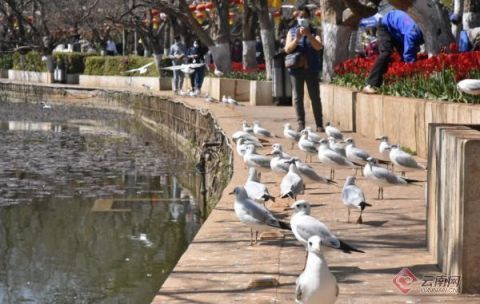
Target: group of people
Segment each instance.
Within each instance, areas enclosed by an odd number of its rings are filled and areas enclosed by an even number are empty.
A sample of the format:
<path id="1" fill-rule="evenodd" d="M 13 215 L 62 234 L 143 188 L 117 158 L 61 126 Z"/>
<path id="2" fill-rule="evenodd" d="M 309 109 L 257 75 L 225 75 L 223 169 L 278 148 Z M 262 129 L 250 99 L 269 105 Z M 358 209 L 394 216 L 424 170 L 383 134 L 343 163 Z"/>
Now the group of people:
<path id="1" fill-rule="evenodd" d="M 180 36 L 176 36 L 172 45 L 169 51 L 169 57 L 172 61 L 172 66 L 178 66 L 187 63 L 204 64 L 193 68 L 193 72 L 190 75 L 190 79 L 192 91 L 194 94 L 198 94 L 201 90 L 205 74 L 205 57 L 208 50 L 203 46 L 199 40 L 195 40 L 190 48 L 187 48 L 181 40 Z M 177 94 L 180 93 L 182 89 L 184 80 L 184 72 L 180 70 L 173 70 L 172 90 Z"/>

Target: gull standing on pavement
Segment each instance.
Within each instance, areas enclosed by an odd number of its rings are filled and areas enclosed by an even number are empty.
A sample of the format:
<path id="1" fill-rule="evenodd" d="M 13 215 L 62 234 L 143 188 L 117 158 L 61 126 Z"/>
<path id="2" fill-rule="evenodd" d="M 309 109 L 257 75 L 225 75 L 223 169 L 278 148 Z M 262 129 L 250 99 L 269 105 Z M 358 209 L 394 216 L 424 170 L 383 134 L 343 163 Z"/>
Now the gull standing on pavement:
<path id="1" fill-rule="evenodd" d="M 236 150 L 238 154 L 242 157 L 244 156 L 248 145 L 252 145 L 258 148 L 262 147 L 262 145 L 260 144 L 258 144 L 249 140 L 247 140 L 242 137 L 238 139 L 236 143 Z"/>
<path id="2" fill-rule="evenodd" d="M 358 167 L 345 157 L 339 153 L 332 150 L 328 147 L 328 143 L 326 139 L 322 139 L 320 142 L 320 145 L 318 149 L 318 157 L 320 161 L 323 165 L 331 167 L 330 175 L 330 179 L 333 180 L 335 173 L 335 168 L 350 168 L 354 169 Z"/>
<path id="3" fill-rule="evenodd" d="M 410 184 L 416 182 L 420 181 L 416 180 L 400 177 L 396 175 L 391 171 L 377 165 L 377 160 L 371 157 L 370 157 L 367 164 L 363 170 L 364 175 L 366 179 L 372 182 L 378 186 L 378 199 L 383 199 L 383 188 L 393 186 L 401 186 Z"/>
<path id="4" fill-rule="evenodd" d="M 242 123 L 242 129 L 243 131 L 248 133 L 250 134 L 254 134 L 253 129 L 253 127 L 249 126 L 247 122 L 247 121 L 244 120 Z"/>
<path id="5" fill-rule="evenodd" d="M 310 154 L 310 162 L 311 160 L 311 155 L 316 153 L 317 155 L 318 151 L 316 144 L 308 139 L 308 131 L 305 130 L 301 132 L 301 136 L 299 142 L 298 141 L 298 146 L 301 150 L 305 152 L 305 163 L 307 160 L 307 155 Z"/>
<path id="6" fill-rule="evenodd" d="M 420 164 L 418 164 L 416 160 L 409 154 L 401 149 L 398 145 L 395 144 L 390 146 L 389 151 L 390 149 L 389 156 L 391 162 L 400 168 L 402 172 L 402 176 L 405 176 L 405 171 L 420 170 L 426 170 L 426 167 Z"/>
<path id="7" fill-rule="evenodd" d="M 287 174 L 283 178 L 280 185 L 281 191 L 281 198 L 289 197 L 295 200 L 298 194 L 304 194 L 304 187 L 303 180 L 296 166 L 296 159 L 292 159 L 286 162 L 289 163 L 289 170 Z"/>
<path id="8" fill-rule="evenodd" d="M 255 167 L 261 169 L 270 169 L 270 163 L 271 159 L 267 156 L 261 155 L 256 153 L 255 148 L 256 147 L 252 145 L 248 145 L 245 152 L 244 157 L 243 155 L 244 162 L 249 168 L 251 167 Z"/>
<path id="9" fill-rule="evenodd" d="M 379 147 L 379 151 L 385 159 L 385 160 L 389 159 L 389 154 L 390 150 L 389 149 L 390 145 L 387 136 L 382 136 L 378 138 L 375 139 L 378 141 L 380 141 Z"/>
<path id="10" fill-rule="evenodd" d="M 250 227 L 250 245 L 253 245 L 253 230 L 255 230 L 255 243 L 257 242 L 258 232 L 270 228 L 278 228 L 287 230 L 291 230 L 290 226 L 289 224 L 277 219 L 273 214 L 262 205 L 249 198 L 245 188 L 241 186 L 237 186 L 230 194 L 235 194 L 234 209 L 236 214 L 240 221 Z"/>
<path id="11" fill-rule="evenodd" d="M 340 250 L 346 253 L 357 252 L 365 253 L 364 252 L 349 245 L 344 242 L 331 233 L 327 226 L 323 223 L 310 215 L 311 206 L 309 202 L 305 200 L 300 200 L 290 207 L 294 209 L 294 213 L 290 220 L 291 229 L 297 240 L 307 248 L 307 240 L 311 237 L 315 235 L 319 236 L 322 240 L 322 244 L 329 247 Z"/>
<path id="12" fill-rule="evenodd" d="M 243 138 L 250 141 L 255 142 L 256 146 L 257 144 L 261 146 L 262 145 L 260 140 L 256 137 L 253 135 L 246 132 L 242 130 L 243 131 L 238 131 L 233 134 L 232 133 L 232 138 L 235 142 L 238 141 L 239 138 Z"/>
<path id="13" fill-rule="evenodd" d="M 342 155 L 342 156 L 346 156 L 345 143 L 344 141 L 338 141 L 333 137 L 329 136 L 331 137 L 328 137 L 328 145 L 330 149 Z"/>
<path id="14" fill-rule="evenodd" d="M 329 269 L 326 261 L 321 251 L 322 240 L 320 236 L 314 235 L 308 239 L 308 256 L 304 271 L 299 276 L 296 281 L 295 299 L 296 303 L 305 304 L 334 304 L 339 294 L 339 290 L 336 279 Z"/>
<path id="15" fill-rule="evenodd" d="M 326 133 L 328 137 L 333 137 L 337 140 L 341 140 L 343 139 L 343 135 L 340 130 L 336 128 L 329 122 L 327 122 L 325 129 L 325 133 Z"/>
<path id="16" fill-rule="evenodd" d="M 300 132 L 295 132 L 297 131 L 293 130 L 290 123 L 286 123 L 284 126 L 283 133 L 284 137 L 291 140 L 291 149 L 293 149 L 294 143 L 298 141 L 299 141 L 301 135 Z"/>
<path id="17" fill-rule="evenodd" d="M 263 203 L 269 200 L 275 201 L 275 197 L 271 196 L 266 186 L 259 181 L 258 175 L 256 169 L 253 167 L 249 169 L 249 174 L 246 182 L 244 187 L 249 197 L 254 200 L 258 202 L 262 202 Z"/>
<path id="18" fill-rule="evenodd" d="M 319 142 L 322 139 L 321 136 L 314 132 L 311 127 L 306 127 L 305 129 L 307 132 L 308 133 L 308 137 L 307 138 L 311 141 L 315 143 Z"/>
<path id="19" fill-rule="evenodd" d="M 275 137 L 273 133 L 266 129 L 260 126 L 260 122 L 258 121 L 254 121 L 253 124 L 253 129 L 254 135 L 265 137 Z"/>
<path id="20" fill-rule="evenodd" d="M 360 215 L 357 221 L 358 225 L 363 223 L 362 216 L 364 209 L 368 206 L 372 205 L 367 203 L 363 192 L 355 183 L 356 178 L 353 176 L 348 176 L 345 182 L 342 192 L 342 197 L 343 203 L 347 206 L 348 212 L 348 218 L 347 222 L 350 223 L 350 209 L 360 209 Z"/>

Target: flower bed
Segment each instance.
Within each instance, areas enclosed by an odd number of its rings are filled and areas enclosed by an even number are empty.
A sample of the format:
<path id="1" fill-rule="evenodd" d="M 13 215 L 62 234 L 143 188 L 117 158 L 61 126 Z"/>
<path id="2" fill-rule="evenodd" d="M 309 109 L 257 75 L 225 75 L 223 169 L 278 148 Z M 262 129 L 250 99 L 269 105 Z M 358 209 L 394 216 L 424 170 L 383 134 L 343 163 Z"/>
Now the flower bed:
<path id="1" fill-rule="evenodd" d="M 451 53 L 442 53 L 429 58 L 424 54 L 419 54 L 416 62 L 412 63 L 406 63 L 402 62 L 399 54 L 395 52 L 392 56 L 392 61 L 387 72 L 384 76 L 385 80 L 379 92 L 386 95 L 442 100 L 455 102 L 474 103 L 480 103 L 480 97 L 463 94 L 457 90 L 456 83 L 460 80 L 467 78 L 472 78 L 476 79 L 480 78 L 480 52 L 457 53 L 456 45 L 452 45 L 450 49 Z M 335 70 L 336 74 L 333 81 L 335 84 L 352 87 L 359 89 L 365 85 L 365 80 L 372 68 L 376 59 L 376 56 L 367 58 L 356 58 L 350 59 L 338 65 Z"/>
<path id="2" fill-rule="evenodd" d="M 222 78 L 236 79 L 251 80 L 266 80 L 266 76 L 265 69 L 266 69 L 265 64 L 258 64 L 256 69 L 244 69 L 241 63 L 236 62 L 232 62 L 231 66 L 232 68 L 231 72 L 224 74 Z M 212 63 L 209 67 L 209 70 L 212 71 L 216 68 Z M 210 77 L 218 77 L 211 72 L 209 72 L 208 75 Z"/>

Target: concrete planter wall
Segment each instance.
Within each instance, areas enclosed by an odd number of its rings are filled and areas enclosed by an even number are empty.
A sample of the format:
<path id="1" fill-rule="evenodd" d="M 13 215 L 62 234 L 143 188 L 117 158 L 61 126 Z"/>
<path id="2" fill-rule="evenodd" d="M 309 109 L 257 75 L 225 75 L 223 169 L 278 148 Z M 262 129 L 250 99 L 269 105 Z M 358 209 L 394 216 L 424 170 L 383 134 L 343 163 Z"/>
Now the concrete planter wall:
<path id="1" fill-rule="evenodd" d="M 94 87 L 124 88 L 134 88 L 145 89 L 145 85 L 146 86 L 153 90 L 160 90 L 160 85 L 161 81 L 159 77 L 139 77 L 117 76 L 104 76 L 84 75 L 80 75 L 79 80 L 79 84 L 83 86 Z"/>
<path id="2" fill-rule="evenodd" d="M 354 131 L 372 139 L 386 134 L 392 143 L 398 143 L 416 152 L 421 157 L 427 158 L 428 130 L 428 125 L 432 123 L 475 124 L 480 123 L 480 105 L 471 105 L 419 99 L 378 95 L 366 95 L 347 88 L 325 84 L 321 84 L 321 93 L 324 121 L 331 121 L 343 131 Z"/>
<path id="3" fill-rule="evenodd" d="M 230 96 L 238 101 L 250 101 L 250 82 L 252 81 L 240 79 L 219 78 L 213 77 L 205 77 L 205 79 L 202 88 L 202 92 L 207 93 L 214 98 L 220 100 L 224 96 Z M 186 85 L 189 89 L 190 84 Z"/>
<path id="4" fill-rule="evenodd" d="M 273 105 L 272 88 L 272 81 L 250 81 L 250 105 L 256 106 L 267 105 Z"/>
<path id="5" fill-rule="evenodd" d="M 53 75 L 52 73 L 44 72 L 34 72 L 30 71 L 14 70 L 8 70 L 8 79 L 15 81 L 25 82 L 40 83 L 44 83 L 48 84 L 53 82 Z"/>

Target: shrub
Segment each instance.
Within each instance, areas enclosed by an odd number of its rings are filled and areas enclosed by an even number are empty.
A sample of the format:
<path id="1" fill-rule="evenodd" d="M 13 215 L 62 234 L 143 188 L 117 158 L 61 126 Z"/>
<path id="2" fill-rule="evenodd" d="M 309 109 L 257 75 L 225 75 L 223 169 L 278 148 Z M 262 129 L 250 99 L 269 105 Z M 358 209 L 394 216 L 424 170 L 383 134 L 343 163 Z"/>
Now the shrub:
<path id="1" fill-rule="evenodd" d="M 0 69 L 2 69 L 7 70 L 12 68 L 13 66 L 13 54 L 7 53 L 0 55 Z"/>
<path id="2" fill-rule="evenodd" d="M 39 52 L 35 51 L 31 51 L 24 55 L 17 52 L 13 54 L 13 69 L 20 70 L 28 71 L 43 72 L 47 71 L 46 63 L 41 60 L 42 56 Z"/>
<path id="3" fill-rule="evenodd" d="M 156 77 L 160 76 L 154 64 L 150 66 L 145 74 L 141 74 L 137 72 L 131 73 L 125 73 L 126 71 L 141 67 L 155 60 L 151 57 L 131 56 L 92 56 L 85 59 L 85 69 L 84 74 L 89 75 L 98 75 L 121 76 L 135 76 Z M 161 64 L 163 67 L 172 65 L 170 59 L 162 59 Z M 167 71 L 162 72 L 162 76 L 169 76 L 172 74 Z"/>
<path id="4" fill-rule="evenodd" d="M 58 52 L 53 54 L 56 63 L 59 58 L 65 65 L 67 73 L 72 74 L 83 74 L 85 69 L 85 61 L 87 57 L 90 57 L 95 55 L 96 54 L 78 53 L 62 53 Z"/>

